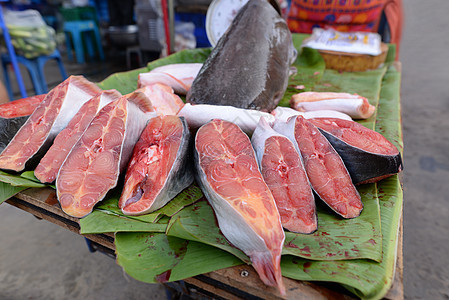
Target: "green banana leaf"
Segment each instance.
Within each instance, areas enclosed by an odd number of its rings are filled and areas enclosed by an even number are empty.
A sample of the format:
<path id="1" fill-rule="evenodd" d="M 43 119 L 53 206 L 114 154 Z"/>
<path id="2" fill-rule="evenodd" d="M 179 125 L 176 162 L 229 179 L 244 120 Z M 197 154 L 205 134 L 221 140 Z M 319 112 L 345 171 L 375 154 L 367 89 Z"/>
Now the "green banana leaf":
<path id="1" fill-rule="evenodd" d="M 0 181 L 0 204 L 12 197 L 18 193 L 28 188 L 29 187 L 21 186 L 14 186 L 10 184 L 3 182 Z"/>
<path id="2" fill-rule="evenodd" d="M 92 213 L 80 220 L 80 233 L 85 234 L 117 232 L 125 232 L 129 231 L 134 232 L 138 231 L 159 232 L 165 232 L 169 218 L 174 215 L 185 207 L 190 205 L 203 197 L 200 189 L 196 185 L 191 185 L 179 194 L 166 205 L 152 213 L 140 216 L 132 216 L 124 215 L 118 206 L 118 202 L 122 188 L 117 188 L 107 195 L 106 199 L 96 206 Z"/>
<path id="3" fill-rule="evenodd" d="M 398 238 L 398 231 L 402 210 L 403 194 L 398 175 L 377 182 L 378 197 L 380 201 L 381 222 L 383 241 L 382 245 L 383 259 L 381 263 L 365 260 L 335 261 L 313 261 L 301 259 L 291 256 L 283 256 L 281 267 L 284 276 L 299 280 L 318 281 L 330 281 L 340 283 L 346 288 L 361 298 L 366 299 L 381 299 L 387 292 L 391 286 L 394 275 Z M 400 120 L 400 74 L 394 66 L 389 66 L 387 72 L 383 78 L 376 123 L 376 130 L 381 133 L 390 140 L 402 151 L 402 132 Z"/>
<path id="4" fill-rule="evenodd" d="M 126 233 L 120 232 L 116 234 L 115 242 L 118 264 L 122 266 L 130 276 L 141 281 L 152 283 L 182 280 L 183 279 L 220 269 L 241 264 L 241 262 L 238 258 L 219 249 L 204 244 L 168 236 L 162 233 Z"/>
<path id="5" fill-rule="evenodd" d="M 364 210 L 360 217 L 348 220 L 344 220 L 323 206 L 318 206 L 318 218 L 319 228 L 314 234 L 308 235 L 286 232 L 286 238 L 282 254 L 288 254 L 315 260 L 328 260 L 366 258 L 381 261 L 382 257 L 379 209 L 377 196 L 371 192 L 376 192 L 374 184 L 359 186 L 359 192 L 361 193 L 364 205 Z M 207 201 L 199 201 L 192 206 L 187 207 L 172 217 L 166 233 L 167 235 L 204 243 L 228 251 L 246 262 L 250 261 L 242 252 L 229 244 L 219 230 L 213 210 Z"/>

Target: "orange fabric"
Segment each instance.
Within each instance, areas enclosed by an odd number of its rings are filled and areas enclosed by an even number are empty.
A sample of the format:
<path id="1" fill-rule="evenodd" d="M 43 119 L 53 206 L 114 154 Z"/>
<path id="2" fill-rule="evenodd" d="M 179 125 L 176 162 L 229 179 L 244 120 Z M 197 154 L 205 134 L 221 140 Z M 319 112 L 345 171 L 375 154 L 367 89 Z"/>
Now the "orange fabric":
<path id="1" fill-rule="evenodd" d="M 352 31 L 377 32 L 382 11 L 384 11 L 391 31 L 391 42 L 397 44 L 397 55 L 399 52 L 399 45 L 401 37 L 402 27 L 402 0 L 292 0 L 287 20 L 289 27 L 292 32 L 307 33 L 311 33 L 314 27 L 327 28 L 332 28 L 336 30 L 345 32 Z"/>

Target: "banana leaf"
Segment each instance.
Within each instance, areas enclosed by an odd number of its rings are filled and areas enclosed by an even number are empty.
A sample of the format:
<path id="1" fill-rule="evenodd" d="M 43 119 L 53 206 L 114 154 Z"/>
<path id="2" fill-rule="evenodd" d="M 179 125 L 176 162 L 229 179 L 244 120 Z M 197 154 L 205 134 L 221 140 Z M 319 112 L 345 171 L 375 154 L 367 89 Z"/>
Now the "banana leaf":
<path id="1" fill-rule="evenodd" d="M 174 215 L 185 207 L 197 201 L 203 197 L 200 189 L 195 185 L 191 185 L 179 194 L 165 206 L 152 213 L 140 216 L 130 216 L 124 215 L 118 207 L 118 202 L 121 191 L 120 187 L 115 189 L 108 194 L 104 200 L 97 205 L 93 212 L 80 220 L 80 234 L 104 233 L 115 232 L 134 232 L 138 231 L 159 232 L 165 232 L 168 223 L 168 219 Z"/>
<path id="2" fill-rule="evenodd" d="M 115 242 L 117 257 L 117 263 L 123 267 L 129 275 L 138 280 L 151 283 L 173 281 L 180 280 L 201 274 L 228 267 L 238 265 L 242 263 L 237 257 L 219 249 L 204 244 L 168 236 L 162 233 L 142 233 L 120 232 L 116 234 Z"/>
<path id="3" fill-rule="evenodd" d="M 374 184 L 359 187 L 365 207 L 361 216 L 348 220 L 342 219 L 323 206 L 318 206 L 318 220 L 319 226 L 318 231 L 310 235 L 299 234 L 291 232 L 286 232 L 286 238 L 282 254 L 288 254 L 315 260 L 330 260 L 364 258 L 381 261 L 382 257 L 379 209 L 378 201 Z M 229 244 L 219 230 L 213 210 L 207 201 L 199 201 L 192 206 L 187 207 L 172 217 L 166 233 L 167 235 L 204 243 L 228 251 L 246 262 L 250 261 L 242 252 Z M 374 186 L 374 194 L 371 194 Z"/>
<path id="4" fill-rule="evenodd" d="M 28 188 L 29 187 L 21 186 L 14 186 L 10 184 L 4 182 L 0 182 L 0 204 L 12 197 L 18 193 Z"/>
<path id="5" fill-rule="evenodd" d="M 391 287 L 394 276 L 398 238 L 398 231 L 402 210 L 403 194 L 398 175 L 377 182 L 378 197 L 380 201 L 381 223 L 383 241 L 382 245 L 383 259 L 381 263 L 365 260 L 335 261 L 313 261 L 301 259 L 291 256 L 283 256 L 281 267 L 284 276 L 299 280 L 318 281 L 330 281 L 340 283 L 351 292 L 364 299 L 381 299 Z M 392 64 L 383 78 L 376 123 L 376 130 L 394 143 L 402 153 L 402 132 L 400 120 L 400 74 Z"/>

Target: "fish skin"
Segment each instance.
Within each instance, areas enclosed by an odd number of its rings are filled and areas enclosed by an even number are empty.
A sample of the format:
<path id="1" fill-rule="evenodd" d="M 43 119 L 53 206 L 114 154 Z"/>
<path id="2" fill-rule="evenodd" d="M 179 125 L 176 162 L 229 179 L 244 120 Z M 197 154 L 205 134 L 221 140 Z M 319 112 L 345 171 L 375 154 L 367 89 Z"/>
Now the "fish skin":
<path id="1" fill-rule="evenodd" d="M 287 136 L 293 143 L 302 157 L 305 169 L 313 190 L 332 210 L 344 218 L 355 218 L 362 212 L 363 206 L 361 199 L 341 158 L 317 127 L 301 116 L 289 118 L 288 122 L 275 122 L 273 129 Z M 326 183 L 322 182 L 325 175 L 328 179 Z"/>
<path id="2" fill-rule="evenodd" d="M 34 172 L 37 179 L 43 183 L 50 183 L 54 181 L 59 170 L 63 162 L 72 148 L 79 139 L 99 110 L 107 104 L 118 99 L 122 96 L 117 90 L 106 90 L 96 95 L 84 104 L 63 130 L 56 136 L 52 145 L 40 161 Z"/>
<path id="3" fill-rule="evenodd" d="M 193 183 L 194 179 L 192 160 L 190 156 L 191 137 L 189 129 L 185 120 L 176 116 L 158 116 L 149 121 L 134 149 L 132 157 L 127 168 L 124 187 L 119 202 L 119 207 L 125 215 L 140 215 L 152 212 L 164 206 L 178 194 Z M 176 153 L 171 153 L 171 147 L 177 147 Z M 157 156 L 159 155 L 167 159 L 165 161 Z M 164 181 L 159 183 L 161 176 Z"/>
<path id="4" fill-rule="evenodd" d="M 214 119 L 200 128 L 196 133 L 194 150 L 197 181 L 207 199 L 214 209 L 221 231 L 231 244 L 245 252 L 250 258 L 255 269 L 264 283 L 271 286 L 277 286 L 281 294 L 285 296 L 285 287 L 283 283 L 280 266 L 281 251 L 285 237 L 280 218 L 275 202 L 258 169 L 256 158 L 249 139 L 238 126 L 230 122 Z M 229 182 L 216 187 L 210 183 L 219 175 L 228 180 L 214 181 L 218 183 Z M 234 195 L 229 195 L 230 191 Z"/>
<path id="5" fill-rule="evenodd" d="M 0 105 L 0 118 L 13 118 L 18 117 L 27 116 L 31 115 L 37 106 L 42 102 L 46 95 L 47 94 L 40 94 L 42 95 L 37 95 L 8 102 Z"/>
<path id="6" fill-rule="evenodd" d="M 282 226 L 289 231 L 306 234 L 314 233 L 317 229 L 317 220 L 315 202 L 314 196 L 300 156 L 292 142 L 285 136 L 273 130 L 262 116 L 251 138 L 251 142 L 255 151 L 261 173 L 274 198 L 281 217 Z"/>
<path id="7" fill-rule="evenodd" d="M 179 112 L 177 116 L 182 116 L 185 118 L 191 129 L 197 129 L 213 119 L 221 119 L 238 125 L 246 134 L 251 135 L 257 126 L 260 118 L 263 117 L 270 123 L 274 123 L 275 117 L 268 113 L 256 110 L 244 109 L 231 106 L 200 104 L 193 105 L 187 102 Z"/>
<path id="8" fill-rule="evenodd" d="M 250 0 L 246 5 L 242 7 L 225 34 L 221 37 L 204 64 L 194 81 L 191 88 L 187 94 L 187 102 L 194 104 L 205 104 L 224 105 L 265 111 L 269 112 L 275 108 L 283 96 L 287 87 L 290 66 L 296 58 L 296 50 L 293 45 L 291 34 L 285 21 L 267 1 L 261 0 Z"/>
<path id="9" fill-rule="evenodd" d="M 324 92 L 302 92 L 292 96 L 290 103 L 291 107 L 299 111 L 303 112 L 321 110 L 335 110 L 347 114 L 354 119 L 366 119 L 372 116 L 375 111 L 375 107 L 369 103 L 368 99 L 359 95 L 346 93 Z"/>
<path id="10" fill-rule="evenodd" d="M 138 77 L 138 87 L 140 88 L 157 83 L 164 84 L 174 89 L 177 94 L 186 95 L 203 64 L 199 63 L 180 63 L 178 64 L 171 64 L 158 67 L 154 69 L 149 72 L 144 73 L 140 73 Z"/>
<path id="11" fill-rule="evenodd" d="M 12 170 L 18 172 L 27 169 L 34 169 L 37 165 L 52 143 L 57 134 L 65 127 L 84 103 L 102 90 L 99 87 L 82 76 L 71 76 L 49 92 L 45 98 L 34 111 L 0 155 L 0 169 Z"/>
<path id="12" fill-rule="evenodd" d="M 64 212 L 69 215 L 77 218 L 81 218 L 91 213 L 95 205 L 104 198 L 107 192 L 116 186 L 120 175 L 125 169 L 131 155 L 134 146 L 149 119 L 157 115 L 156 113 L 141 111 L 142 103 L 149 101 L 143 93 L 137 92 L 123 96 L 104 106 L 95 117 L 68 155 L 60 169 L 56 179 L 57 197 Z"/>
<path id="13" fill-rule="evenodd" d="M 1 118 L 0 116 L 0 154 L 3 151 L 26 121 L 28 120 L 29 116 L 19 116 L 21 117 L 5 118 Z"/>
<path id="14" fill-rule="evenodd" d="M 319 118 L 311 121 L 322 133 L 328 140 L 341 157 L 355 185 L 375 182 L 401 172 L 403 168 L 401 155 L 397 148 L 387 140 L 380 134 L 365 127 L 357 122 L 336 120 L 331 118 Z M 384 140 L 384 145 L 390 145 L 392 151 L 383 154 L 378 151 L 373 151 L 351 143 L 341 137 L 345 128 L 354 128 L 351 132 L 359 137 L 359 139 L 365 139 L 372 134 L 378 138 Z M 338 126 L 337 123 L 345 126 Z M 330 124 L 323 124 L 323 122 L 328 123 Z"/>
<path id="15" fill-rule="evenodd" d="M 284 122 L 288 121 L 289 117 L 300 115 L 307 119 L 320 118 L 324 117 L 327 118 L 338 118 L 348 120 L 353 120 L 350 116 L 344 113 L 332 110 L 323 110 L 311 111 L 301 112 L 291 108 L 278 106 L 271 113 L 277 119 Z"/>

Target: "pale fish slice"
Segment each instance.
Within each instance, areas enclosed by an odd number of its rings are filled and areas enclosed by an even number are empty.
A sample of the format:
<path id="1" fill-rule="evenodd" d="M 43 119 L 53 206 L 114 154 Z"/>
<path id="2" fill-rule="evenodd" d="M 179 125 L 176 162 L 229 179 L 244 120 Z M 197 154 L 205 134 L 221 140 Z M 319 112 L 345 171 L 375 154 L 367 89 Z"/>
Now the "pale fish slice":
<path id="1" fill-rule="evenodd" d="M 355 119 L 366 119 L 372 116 L 375 110 L 375 107 L 369 103 L 368 99 L 357 94 L 322 92 L 304 92 L 293 95 L 290 102 L 291 107 L 299 111 L 334 110 L 345 113 Z"/>

